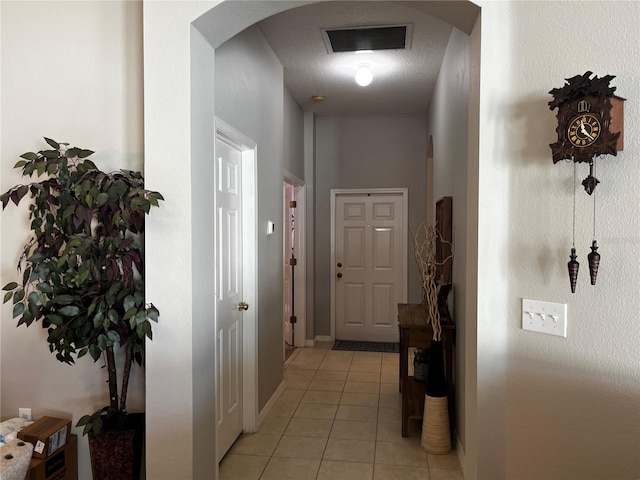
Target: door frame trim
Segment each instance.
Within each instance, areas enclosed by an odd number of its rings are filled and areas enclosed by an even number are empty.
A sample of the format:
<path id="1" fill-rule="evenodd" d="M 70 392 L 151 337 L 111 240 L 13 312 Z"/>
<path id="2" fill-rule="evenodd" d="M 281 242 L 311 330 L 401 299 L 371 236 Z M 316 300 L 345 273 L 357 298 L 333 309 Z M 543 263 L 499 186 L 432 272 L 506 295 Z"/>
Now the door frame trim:
<path id="1" fill-rule="evenodd" d="M 335 229 L 336 225 L 336 199 L 338 195 L 391 194 L 398 194 L 402 196 L 402 220 L 404 227 L 402 230 L 402 255 L 403 261 L 402 265 L 403 271 L 402 280 L 401 301 L 407 303 L 408 279 L 408 263 L 407 259 L 408 251 L 408 188 L 372 188 L 370 189 L 331 189 L 330 194 L 331 198 L 330 243 L 331 270 L 330 293 L 330 312 L 331 322 L 330 340 L 335 341 L 335 323 L 336 319 L 335 308 L 336 301 L 335 296 L 336 261 L 335 240 L 336 233 Z"/>
<path id="2" fill-rule="evenodd" d="M 243 260 L 243 299 L 251 307 L 243 313 L 242 326 L 243 344 L 242 367 L 242 393 L 243 409 L 242 416 L 243 432 L 252 433 L 257 432 L 258 404 L 258 382 L 257 353 L 258 349 L 257 326 L 257 300 L 258 296 L 257 271 L 257 143 L 217 117 L 215 117 L 215 137 L 221 136 L 239 146 L 242 151 L 242 196 Z M 214 313 L 215 319 L 217 333 L 217 312 Z M 214 170 L 214 183 L 218 176 Z M 218 262 L 215 266 L 217 279 Z M 213 348 L 217 350 L 216 341 Z M 218 352 L 214 351 L 216 360 Z"/>
<path id="3" fill-rule="evenodd" d="M 306 281 L 307 264 L 306 257 L 306 187 L 305 182 L 294 175 L 285 170 L 283 177 L 283 182 L 288 182 L 294 186 L 296 202 L 297 202 L 296 213 L 296 237 L 295 235 L 297 258 L 297 266 L 295 300 L 297 321 L 294 336 L 297 348 L 306 346 L 306 324 L 307 320 L 306 311 L 306 290 L 307 286 Z M 284 347 L 284 325 L 283 327 L 283 349 Z"/>

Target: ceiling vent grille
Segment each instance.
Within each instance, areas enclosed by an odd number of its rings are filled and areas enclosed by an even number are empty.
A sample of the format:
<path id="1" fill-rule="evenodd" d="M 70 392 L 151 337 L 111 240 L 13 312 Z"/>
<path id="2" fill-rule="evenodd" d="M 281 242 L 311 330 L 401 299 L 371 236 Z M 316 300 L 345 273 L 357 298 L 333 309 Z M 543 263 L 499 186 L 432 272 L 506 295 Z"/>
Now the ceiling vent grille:
<path id="1" fill-rule="evenodd" d="M 345 29 L 328 29 L 323 31 L 325 44 L 329 53 L 348 52 L 352 52 L 364 50 L 369 50 L 410 49 L 410 36 L 411 30 L 410 25 L 396 25 L 394 26 L 356 27 Z"/>

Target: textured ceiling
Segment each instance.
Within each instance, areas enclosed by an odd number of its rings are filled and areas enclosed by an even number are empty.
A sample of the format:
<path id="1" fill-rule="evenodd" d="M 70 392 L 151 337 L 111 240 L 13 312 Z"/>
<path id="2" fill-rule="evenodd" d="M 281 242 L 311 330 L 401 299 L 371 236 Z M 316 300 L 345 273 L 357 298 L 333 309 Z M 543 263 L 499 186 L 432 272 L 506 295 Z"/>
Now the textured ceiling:
<path id="1" fill-rule="evenodd" d="M 321 115 L 351 115 L 421 113 L 426 111 L 432 94 L 452 27 L 443 21 L 404 4 L 383 1 L 363 2 L 346 1 L 342 2 L 322 2 L 289 10 L 261 21 L 258 26 L 283 65 L 285 85 L 303 109 Z M 367 26 L 398 25 L 412 24 L 411 48 L 407 50 L 386 50 L 369 53 L 328 53 L 323 40 L 322 29 Z M 357 63 L 370 62 L 374 80 L 368 87 L 359 87 L 354 80 Z M 311 100 L 313 95 L 324 95 L 326 100 L 319 103 Z"/>

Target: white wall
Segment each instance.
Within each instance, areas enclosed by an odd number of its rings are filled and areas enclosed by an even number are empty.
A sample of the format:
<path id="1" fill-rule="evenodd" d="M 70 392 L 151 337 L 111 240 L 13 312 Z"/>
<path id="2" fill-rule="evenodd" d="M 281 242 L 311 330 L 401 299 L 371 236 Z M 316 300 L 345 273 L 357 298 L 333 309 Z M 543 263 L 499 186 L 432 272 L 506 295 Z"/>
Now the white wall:
<path id="1" fill-rule="evenodd" d="M 145 167 L 147 187 L 163 192 L 166 202 L 156 216 L 146 221 L 146 294 L 148 299 L 153 298 L 161 313 L 160 325 L 146 349 L 146 443 L 147 479 L 161 479 L 196 478 L 196 474 L 215 472 L 215 457 L 212 445 L 215 441 L 214 402 L 209 398 L 199 398 L 204 392 L 197 390 L 202 375 L 214 379 L 215 365 L 212 354 L 204 351 L 206 347 L 193 339 L 215 338 L 210 329 L 202 326 L 201 313 L 211 309 L 209 297 L 201 295 L 198 288 L 208 279 L 199 269 L 211 262 L 206 249 L 195 258 L 193 253 L 198 234 L 207 228 L 213 236 L 213 227 L 207 223 L 206 201 L 197 203 L 193 196 L 210 189 L 212 174 L 200 169 L 209 162 L 213 148 L 205 143 L 192 141 L 212 137 L 213 101 L 213 48 L 196 32 L 192 32 L 191 22 L 218 2 L 145 2 L 143 9 L 144 53 Z M 209 80 L 206 85 L 192 85 L 192 68 Z M 208 403 L 210 410 L 204 413 L 204 403 Z M 200 146 L 192 150 L 192 143 Z M 192 228 L 199 221 L 200 228 Z"/>
<path id="2" fill-rule="evenodd" d="M 427 179 L 433 183 L 435 201 L 444 196 L 452 196 L 452 223 L 454 246 L 454 254 L 452 275 L 454 288 L 449 302 L 454 305 L 451 311 L 456 323 L 456 427 L 463 449 L 466 444 L 465 414 L 466 392 L 466 357 L 467 345 L 474 342 L 475 338 L 468 338 L 467 324 L 476 320 L 467 316 L 467 248 L 469 244 L 467 222 L 468 158 L 468 117 L 470 77 L 469 36 L 454 27 L 451 33 L 427 115 L 427 134 L 433 140 L 433 179 Z"/>
<path id="3" fill-rule="evenodd" d="M 97 151 L 92 158 L 104 170 L 124 168 L 138 170 L 143 169 L 142 54 L 142 6 L 141 2 L 1 2 L 0 48 L 2 61 L 1 106 L 0 190 L 4 191 L 23 180 L 12 168 L 21 153 L 48 148 L 41 137 L 45 136 Z M 35 323 L 31 328 L 15 327 L 10 304 L 4 304 L 0 311 L 0 416 L 16 416 L 20 407 L 31 407 L 36 418 L 46 414 L 73 419 L 73 424 L 83 415 L 109 403 L 102 362 L 94 363 L 86 356 L 71 367 L 58 362 L 48 349 L 45 330 Z M 16 265 L 21 247 L 28 238 L 27 208 L 7 208 L 0 216 L 1 228 L 0 285 L 16 279 Z M 144 380 L 140 370 L 135 370 L 130 382 L 129 409 L 135 411 L 144 408 Z M 86 437 L 79 439 L 79 478 L 91 479 Z"/>
<path id="4" fill-rule="evenodd" d="M 191 278 L 192 282 L 190 293 L 193 299 L 210 299 L 215 289 L 215 232 L 211 221 L 215 207 L 215 189 L 211 187 L 215 181 L 214 167 L 215 135 L 214 131 L 215 119 L 213 108 L 215 73 L 214 50 L 198 30 L 192 29 L 190 66 L 191 80 L 191 123 L 199 126 L 191 132 L 191 156 L 190 160 L 191 176 L 191 251 L 196 252 L 197 261 L 192 264 Z M 194 430 L 192 441 L 200 447 L 192 449 L 192 478 L 215 478 L 217 470 L 216 456 L 210 453 L 217 451 L 215 427 L 210 427 L 216 424 L 216 373 L 217 343 L 211 340 L 217 338 L 213 302 L 191 300 L 191 334 L 190 357 L 183 353 L 179 359 L 183 368 L 188 360 L 192 361 L 193 375 L 191 383 L 191 412 L 185 408 L 180 410 L 181 421 L 171 428 L 175 430 L 171 435 L 190 436 L 191 432 L 184 425 L 184 418 L 189 412 L 202 428 Z M 166 428 L 167 423 L 155 421 L 150 428 Z M 179 391 L 174 400 L 180 401 L 181 396 Z M 188 311 L 189 306 L 184 304 L 183 308 Z M 182 397 L 183 404 L 187 398 Z"/>
<path id="5" fill-rule="evenodd" d="M 480 97 L 480 177 L 478 323 L 478 477 L 485 479 L 514 478 L 523 479 L 635 479 L 640 477 L 640 331 L 638 324 L 640 272 L 636 263 L 640 253 L 640 187 L 639 137 L 640 111 L 636 98 L 640 92 L 640 30 L 640 2 L 482 2 L 482 71 Z M 549 90 L 563 85 L 565 79 L 589 70 L 601 76 L 612 74 L 618 95 L 629 99 L 625 106 L 625 149 L 616 156 L 599 160 L 597 174 L 602 183 L 597 188 L 598 229 L 597 233 L 602 259 L 596 287 L 590 285 L 586 258 L 591 241 L 593 199 L 580 188 L 576 195 L 577 224 L 576 243 L 581 266 L 576 293 L 571 295 L 566 265 L 572 240 L 572 166 L 565 162 L 553 165 L 549 145 L 556 140 L 556 112 L 548 110 Z M 569 322 L 567 339 L 522 331 L 520 327 L 522 297 L 568 303 Z M 586 164 L 578 167 L 578 183 L 588 174 Z"/>
<path id="6" fill-rule="evenodd" d="M 426 125 L 424 115 L 398 115 L 393 116 L 345 117 L 320 117 L 316 118 L 315 187 L 315 219 L 316 223 L 315 250 L 315 301 L 316 335 L 330 335 L 330 279 L 331 252 L 330 235 L 330 190 L 340 188 L 409 188 L 409 231 L 415 231 L 426 214 L 424 180 L 426 176 Z M 408 250 L 408 301 L 420 302 L 419 274 L 413 255 L 413 243 L 410 235 Z"/>

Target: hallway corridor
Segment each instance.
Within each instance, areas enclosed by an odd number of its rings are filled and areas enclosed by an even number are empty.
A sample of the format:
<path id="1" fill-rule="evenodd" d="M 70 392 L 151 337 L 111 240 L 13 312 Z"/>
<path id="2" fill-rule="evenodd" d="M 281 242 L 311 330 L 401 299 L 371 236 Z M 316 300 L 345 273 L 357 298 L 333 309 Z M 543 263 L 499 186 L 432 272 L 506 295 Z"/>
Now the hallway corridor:
<path id="1" fill-rule="evenodd" d="M 220 480 L 464 480 L 455 451 L 445 456 L 426 454 L 420 447 L 420 420 L 410 420 L 409 437 L 401 437 L 401 397 L 398 391 L 398 354 L 389 353 L 330 351 L 331 343 L 322 343 L 313 348 L 298 348 L 285 364 L 284 377 L 286 388 L 261 425 L 258 433 L 251 435 L 241 435 L 220 464 Z"/>

